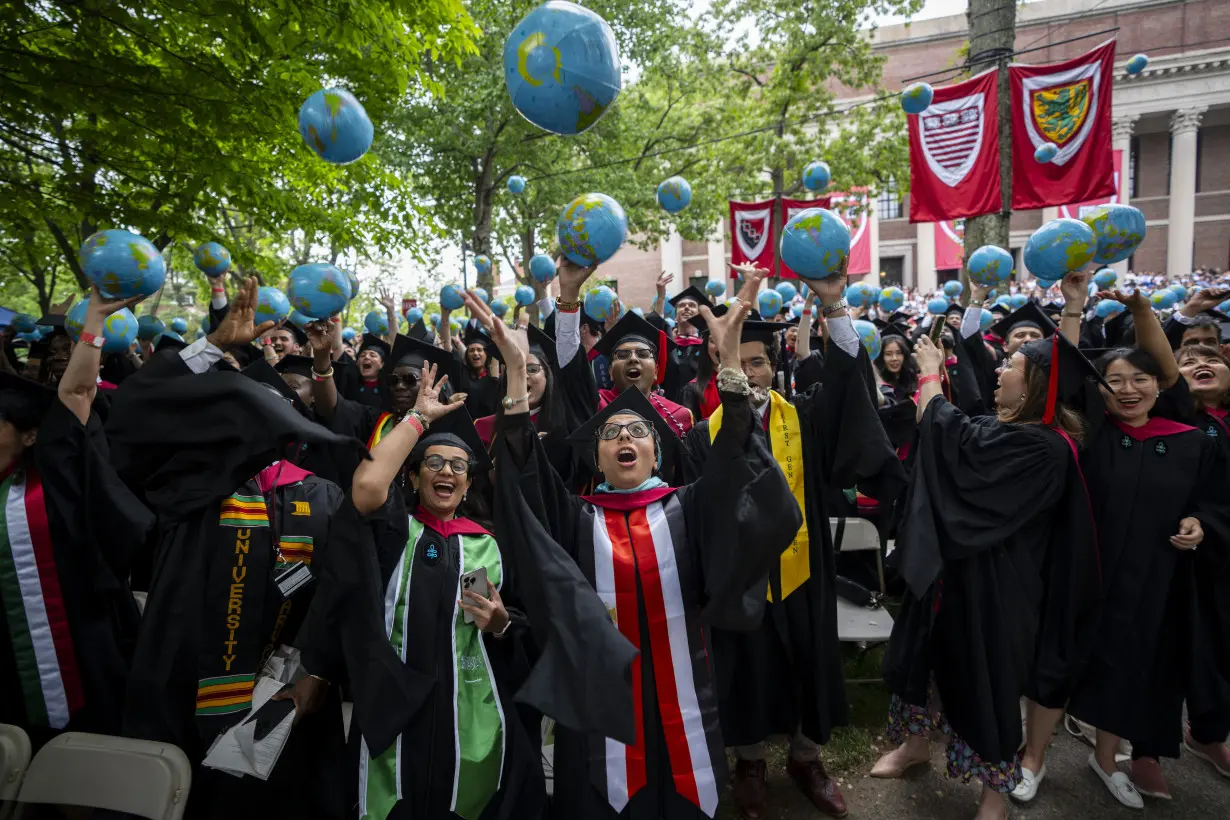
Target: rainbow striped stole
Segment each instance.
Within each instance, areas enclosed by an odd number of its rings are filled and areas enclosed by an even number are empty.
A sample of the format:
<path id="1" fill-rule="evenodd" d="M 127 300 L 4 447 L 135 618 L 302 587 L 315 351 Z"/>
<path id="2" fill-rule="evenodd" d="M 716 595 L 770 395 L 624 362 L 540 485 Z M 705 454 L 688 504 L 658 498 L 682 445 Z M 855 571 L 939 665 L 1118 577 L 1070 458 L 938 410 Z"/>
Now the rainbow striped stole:
<path id="1" fill-rule="evenodd" d="M 397 421 L 392 413 L 384 412 L 377 419 L 368 442 L 368 448 L 370 452 L 395 426 Z"/>
<path id="2" fill-rule="evenodd" d="M 220 511 L 219 524 L 226 526 L 249 527 L 269 527 L 268 513 L 264 498 L 260 495 L 249 495 L 238 492 L 223 500 Z"/>

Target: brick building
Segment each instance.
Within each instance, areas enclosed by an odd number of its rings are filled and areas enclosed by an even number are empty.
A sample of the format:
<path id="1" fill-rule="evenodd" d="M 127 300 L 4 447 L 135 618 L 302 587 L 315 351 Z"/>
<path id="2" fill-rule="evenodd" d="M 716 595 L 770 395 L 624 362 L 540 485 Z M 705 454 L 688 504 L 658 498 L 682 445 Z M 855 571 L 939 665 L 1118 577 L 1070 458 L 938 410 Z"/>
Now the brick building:
<path id="1" fill-rule="evenodd" d="M 1112 36 L 1118 39 L 1116 76 L 1112 105 L 1114 147 L 1123 152 L 1123 200 L 1141 209 L 1147 220 L 1148 236 L 1129 264 L 1136 271 L 1190 272 L 1194 267 L 1230 268 L 1230 35 L 1230 0 L 1038 0 L 1019 7 L 1015 43 L 1021 63 L 1044 64 L 1074 58 Z M 728 238 L 724 221 L 709 243 L 685 242 L 676 236 L 647 251 L 626 247 L 602 268 L 603 276 L 615 280 L 626 303 L 648 305 L 653 297 L 654 279 L 661 269 L 675 274 L 672 292 L 693 281 L 727 276 Z M 884 281 L 929 288 L 957 273 L 935 269 L 935 225 L 908 222 L 909 201 L 890 186 L 876 200 L 871 223 L 873 272 L 882 271 Z M 959 15 L 879 28 L 872 35 L 875 49 L 886 56 L 882 84 L 891 90 L 904 87 L 909 79 L 958 66 L 968 33 L 967 17 Z M 1059 213 L 1059 208 L 1014 213 L 1011 224 L 1011 246 L 1018 255 L 1032 231 Z M 1134 53 L 1148 53 L 1151 63 L 1140 76 L 1128 78 L 1123 66 Z M 1119 31 L 1070 43 L 1060 41 L 1113 28 Z M 842 92 L 839 99 L 850 104 L 866 98 L 866 93 Z M 929 80 L 938 86 L 953 81 L 948 74 Z"/>

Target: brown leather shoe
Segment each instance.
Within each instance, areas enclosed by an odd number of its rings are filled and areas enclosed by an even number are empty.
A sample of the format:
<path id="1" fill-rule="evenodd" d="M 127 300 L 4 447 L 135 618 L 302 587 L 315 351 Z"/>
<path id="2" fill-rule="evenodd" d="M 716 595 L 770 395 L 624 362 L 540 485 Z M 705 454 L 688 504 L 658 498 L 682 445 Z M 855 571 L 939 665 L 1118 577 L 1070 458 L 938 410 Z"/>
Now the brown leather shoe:
<path id="1" fill-rule="evenodd" d="M 734 800 L 743 820 L 759 820 L 764 816 L 766 809 L 766 764 L 764 760 L 738 760 L 736 764 L 733 789 Z"/>
<path id="2" fill-rule="evenodd" d="M 835 780 L 829 777 L 821 761 L 800 762 L 790 759 L 787 765 L 787 771 L 798 787 L 810 800 L 819 811 L 828 816 L 836 818 L 845 817 L 848 811 L 843 795 Z"/>

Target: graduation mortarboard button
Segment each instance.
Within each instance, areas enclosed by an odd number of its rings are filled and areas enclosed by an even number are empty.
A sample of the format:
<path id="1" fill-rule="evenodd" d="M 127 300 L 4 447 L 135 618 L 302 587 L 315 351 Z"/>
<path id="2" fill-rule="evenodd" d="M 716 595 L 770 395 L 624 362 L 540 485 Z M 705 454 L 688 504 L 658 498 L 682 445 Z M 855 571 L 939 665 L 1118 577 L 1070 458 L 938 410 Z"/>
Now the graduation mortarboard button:
<path id="1" fill-rule="evenodd" d="M 1056 326 L 1040 307 L 1035 302 L 1027 302 L 1026 304 L 991 326 L 990 331 L 1000 338 L 1007 340 L 1013 328 L 1022 324 L 1036 328 L 1041 331 L 1044 337 L 1048 337 L 1057 330 Z"/>
<path id="2" fill-rule="evenodd" d="M 386 361 L 390 358 L 391 352 L 390 344 L 382 338 L 374 334 L 368 333 L 364 333 L 362 337 L 361 345 L 359 349 L 360 353 L 366 350 L 372 350 L 380 354 L 382 360 Z"/>
<path id="3" fill-rule="evenodd" d="M 471 474 L 486 472 L 493 464 L 466 407 L 463 406 L 437 419 L 416 445 L 412 457 L 417 453 L 421 456 L 425 455 L 427 448 L 433 445 L 442 445 L 457 446 L 470 452 L 471 462 Z"/>
<path id="4" fill-rule="evenodd" d="M 613 401 L 585 422 L 568 437 L 568 441 L 574 446 L 589 466 L 596 470 L 596 450 L 597 432 L 600 426 L 614 416 L 622 414 L 632 414 L 650 422 L 656 431 L 663 450 L 662 459 L 664 465 L 672 461 L 679 439 L 673 427 L 662 417 L 648 398 L 634 387 L 626 390 Z"/>
<path id="5" fill-rule="evenodd" d="M 671 305 L 677 307 L 680 301 L 689 300 L 696 302 L 698 306 L 706 306 L 712 309 L 714 306 L 712 302 L 701 290 L 694 286 L 690 286 L 668 300 Z"/>
<path id="6" fill-rule="evenodd" d="M 305 414 L 308 408 L 299 397 L 296 391 L 289 386 L 275 367 L 271 365 L 263 358 L 258 358 L 245 366 L 241 371 L 242 375 L 274 390 L 292 405 L 300 414 Z"/>

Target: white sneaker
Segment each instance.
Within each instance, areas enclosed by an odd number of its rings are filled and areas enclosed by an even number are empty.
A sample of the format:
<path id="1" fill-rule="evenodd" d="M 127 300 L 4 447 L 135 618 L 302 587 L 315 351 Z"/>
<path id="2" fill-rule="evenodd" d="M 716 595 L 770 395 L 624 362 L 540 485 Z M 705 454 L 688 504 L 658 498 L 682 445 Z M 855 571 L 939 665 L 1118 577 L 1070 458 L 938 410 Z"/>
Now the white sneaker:
<path id="1" fill-rule="evenodd" d="M 1030 802 L 1036 797 L 1038 788 L 1040 784 L 1047 774 L 1047 767 L 1045 761 L 1037 774 L 1022 766 L 1022 779 L 1011 793 L 1011 797 L 1018 802 L 1026 803 Z"/>
<path id="2" fill-rule="evenodd" d="M 1144 805 L 1143 799 L 1132 783 L 1128 775 L 1120 770 L 1108 776 L 1097 761 L 1095 756 L 1091 754 L 1088 759 L 1088 763 L 1110 792 L 1122 805 L 1134 809 L 1143 809 Z"/>

